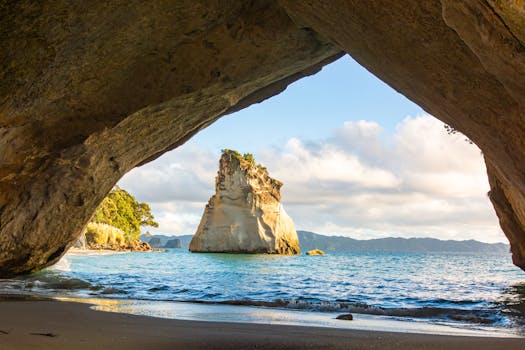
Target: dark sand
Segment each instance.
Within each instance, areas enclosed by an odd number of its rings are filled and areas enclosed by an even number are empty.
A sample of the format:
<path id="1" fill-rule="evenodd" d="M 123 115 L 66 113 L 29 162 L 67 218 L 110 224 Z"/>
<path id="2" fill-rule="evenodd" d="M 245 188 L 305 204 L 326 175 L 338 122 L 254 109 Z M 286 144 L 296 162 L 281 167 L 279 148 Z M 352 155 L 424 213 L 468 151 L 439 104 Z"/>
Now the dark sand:
<path id="1" fill-rule="evenodd" d="M 188 321 L 155 318 L 125 314 L 109 313 L 91 310 L 87 304 L 43 300 L 17 301 L 9 300 L 0 300 L 0 350 L 47 349 L 59 350 L 94 349 L 189 349 L 339 349 L 447 349 L 475 350 L 494 349 L 525 349 L 525 338 L 501 338 L 467 337 L 398 333 L 290 326 Z"/>

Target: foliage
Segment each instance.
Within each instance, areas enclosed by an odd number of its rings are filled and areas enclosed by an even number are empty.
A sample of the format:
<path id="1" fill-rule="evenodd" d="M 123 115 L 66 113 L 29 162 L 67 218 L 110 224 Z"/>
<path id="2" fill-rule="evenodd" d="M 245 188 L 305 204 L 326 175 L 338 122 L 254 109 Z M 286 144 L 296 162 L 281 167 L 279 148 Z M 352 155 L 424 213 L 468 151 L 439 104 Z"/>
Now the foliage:
<path id="1" fill-rule="evenodd" d="M 256 164 L 255 163 L 255 160 L 253 156 L 253 154 L 249 153 L 245 153 L 243 156 L 244 160 L 248 162 L 252 165 Z"/>
<path id="2" fill-rule="evenodd" d="M 229 149 L 222 149 L 222 154 L 224 154 L 236 157 L 241 163 L 246 163 L 250 166 L 256 166 L 255 159 L 252 153 L 244 153 L 242 156 L 238 151 Z M 256 165 L 258 166 L 263 167 L 259 164 Z"/>
<path id="3" fill-rule="evenodd" d="M 444 124 L 444 127 L 447 133 L 447 134 L 452 135 L 459 133 L 462 134 L 462 133 L 458 131 L 458 130 L 451 126 L 446 124 Z M 472 142 L 468 137 L 465 137 L 465 142 L 470 143 L 468 144 L 473 144 L 473 140 Z"/>
<path id="4" fill-rule="evenodd" d="M 123 231 L 125 239 L 129 242 L 137 240 L 140 234 L 140 226 L 149 226 L 158 227 L 158 223 L 155 222 L 148 203 L 140 203 L 130 194 L 126 191 L 116 186 L 106 197 L 98 207 L 91 221 L 93 223 L 106 224 L 117 228 Z"/>
<path id="5" fill-rule="evenodd" d="M 124 231 L 120 229 L 110 225 L 101 223 L 90 222 L 87 226 L 85 230 L 85 234 L 86 242 L 87 246 L 92 249 L 102 249 L 110 247 L 116 249 L 125 245 L 127 240 Z"/>
<path id="6" fill-rule="evenodd" d="M 221 150 L 222 154 L 231 155 L 237 158 L 238 159 L 244 159 L 243 157 L 238 151 L 230 149 L 223 149 Z"/>

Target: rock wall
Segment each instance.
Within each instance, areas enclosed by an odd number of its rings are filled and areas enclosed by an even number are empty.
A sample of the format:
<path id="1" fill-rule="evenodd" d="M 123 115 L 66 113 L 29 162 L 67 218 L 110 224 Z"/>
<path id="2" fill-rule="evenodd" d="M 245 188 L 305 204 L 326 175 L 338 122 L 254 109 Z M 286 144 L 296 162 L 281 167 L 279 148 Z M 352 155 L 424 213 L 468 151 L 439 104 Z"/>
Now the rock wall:
<path id="1" fill-rule="evenodd" d="M 374 74 L 437 117 L 465 134 L 480 147 L 485 157 L 491 188 L 490 197 L 511 245 L 514 263 L 525 269 L 525 77 L 525 10 L 522 2 L 486 0 L 459 1 L 313 0 L 196 1 L 192 0 L 147 2 L 135 0 L 72 2 L 63 0 L 21 1 L 0 1 L 0 150 L 0 276 L 26 273 L 49 265 L 57 261 L 79 234 L 98 204 L 124 173 L 180 145 L 219 117 L 279 93 L 290 83 L 306 75 L 314 73 L 346 51 Z"/>
<path id="2" fill-rule="evenodd" d="M 220 159 L 218 172 L 215 185 L 216 192 L 210 199 L 205 208 L 202 218 L 195 235 L 190 243 L 189 250 L 193 252 L 263 253 L 278 254 L 300 254 L 299 241 L 292 219 L 288 216 L 280 202 L 281 198 L 280 191 L 282 183 L 270 177 L 267 170 L 253 161 L 248 160 L 234 151 L 224 151 Z"/>
<path id="3" fill-rule="evenodd" d="M 510 242 L 514 264 L 525 270 L 525 42 L 525 7 L 524 2 L 484 0 L 461 1 L 445 0 L 438 1 L 336 0 L 328 2 L 289 0 L 281 0 L 282 4 L 292 18 L 305 27 L 309 27 L 336 43 L 371 72 L 439 119 L 459 130 L 480 147 L 484 155 L 491 187 L 489 195 L 500 221 L 500 225 Z"/>
<path id="4" fill-rule="evenodd" d="M 135 0 L 73 2 L 62 0 L 24 1 L 0 2 L 0 40 L 2 47 L 0 58 L 0 232 L 0 277 L 31 272 L 55 263 L 78 236 L 97 206 L 120 178 L 132 168 L 154 159 L 163 153 L 182 144 L 197 132 L 222 116 L 279 93 L 291 82 L 316 72 L 323 66 L 341 56 L 340 49 L 310 29 L 298 27 L 275 1 L 192 0 L 147 2 Z"/>

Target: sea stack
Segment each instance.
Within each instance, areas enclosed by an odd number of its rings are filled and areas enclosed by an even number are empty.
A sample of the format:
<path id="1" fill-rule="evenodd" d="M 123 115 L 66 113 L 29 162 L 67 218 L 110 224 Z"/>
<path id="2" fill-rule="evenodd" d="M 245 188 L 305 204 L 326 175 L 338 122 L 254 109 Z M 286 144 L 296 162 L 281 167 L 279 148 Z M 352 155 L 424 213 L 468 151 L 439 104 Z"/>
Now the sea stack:
<path id="1" fill-rule="evenodd" d="M 189 250 L 193 252 L 252 253 L 285 254 L 300 254 L 298 237 L 292 219 L 288 216 L 280 202 L 281 198 L 280 189 L 283 184 L 279 181 L 270 177 L 266 168 L 255 162 L 251 154 L 242 155 L 232 150 L 223 150 L 216 179 L 215 186 L 216 193 L 212 196 L 206 206 L 198 228 L 189 246 Z"/>

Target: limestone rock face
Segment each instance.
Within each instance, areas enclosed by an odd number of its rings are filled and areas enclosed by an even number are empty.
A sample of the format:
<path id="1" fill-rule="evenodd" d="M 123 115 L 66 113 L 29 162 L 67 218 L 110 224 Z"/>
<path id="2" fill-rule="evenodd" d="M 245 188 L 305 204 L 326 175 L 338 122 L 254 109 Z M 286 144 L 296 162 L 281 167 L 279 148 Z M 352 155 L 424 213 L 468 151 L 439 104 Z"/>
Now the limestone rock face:
<path id="1" fill-rule="evenodd" d="M 485 159 L 491 190 L 489 194 L 503 230 L 510 242 L 514 264 L 525 270 L 525 51 L 525 8 L 523 2 L 511 1 L 481 0 L 462 1 L 446 0 L 437 1 L 335 0 L 328 2 L 280 0 L 289 15 L 304 26 L 308 26 L 336 43 L 371 72 L 439 119 L 463 133 L 481 149 Z"/>
<path id="2" fill-rule="evenodd" d="M 110 1 L 21 0 L 0 2 L 0 220 L 0 276 L 16 275 L 40 269 L 56 262 L 78 236 L 101 200 L 126 172 L 182 144 L 197 132 L 222 116 L 279 93 L 291 82 L 317 71 L 346 51 L 371 72 L 442 121 L 462 132 L 480 147 L 485 157 L 491 187 L 490 196 L 504 232 L 509 239 L 514 263 L 525 270 L 525 10 L 521 1 L 474 0 L 470 1 L 305 0 L 207 1 L 201 0 L 160 1 L 118 0 Z"/>
<path id="3" fill-rule="evenodd" d="M 196 233 L 191 242 L 189 249 L 193 252 L 269 253 L 274 254 L 300 254 L 299 241 L 292 219 L 288 216 L 280 202 L 281 198 L 280 191 L 282 183 L 270 177 L 267 170 L 263 167 L 254 163 L 253 159 L 247 159 L 233 151 L 225 151 L 221 157 L 215 186 L 216 192 L 209 200 Z"/>
<path id="4" fill-rule="evenodd" d="M 277 2 L 272 0 L 240 1 L 191 0 L 163 1 L 116 0 L 110 1 L 21 0 L 0 2 L 0 175 L 0 276 L 9 276 L 34 271 L 57 262 L 79 235 L 97 206 L 120 178 L 128 171 L 186 142 L 190 137 L 222 116 L 279 93 L 295 80 L 314 73 L 343 54 L 338 47 L 309 28 L 298 26 Z"/>

